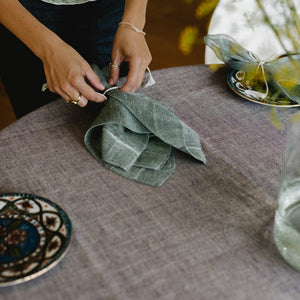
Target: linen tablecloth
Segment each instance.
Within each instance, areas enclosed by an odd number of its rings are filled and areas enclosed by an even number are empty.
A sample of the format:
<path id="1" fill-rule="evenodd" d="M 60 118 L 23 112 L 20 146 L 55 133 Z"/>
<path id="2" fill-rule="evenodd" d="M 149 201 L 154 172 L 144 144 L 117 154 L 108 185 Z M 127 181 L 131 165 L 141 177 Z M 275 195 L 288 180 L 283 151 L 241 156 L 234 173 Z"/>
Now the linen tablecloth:
<path id="1" fill-rule="evenodd" d="M 278 109 L 277 114 L 282 123 L 282 129 L 278 130 L 270 122 L 271 107 L 250 102 L 233 94 L 226 82 L 227 68 L 212 73 L 204 64 L 153 71 L 157 84 L 140 91 L 158 100 L 162 99 L 173 108 L 176 115 L 199 134 L 207 160 L 206 167 L 184 154 L 176 152 L 177 169 L 162 187 L 150 187 L 126 179 L 105 168 L 93 158 L 84 145 L 83 138 L 95 116 L 92 110 L 67 105 L 60 99 L 24 117 L 0 132 L 0 192 L 20 192 L 39 195 L 55 202 L 67 212 L 73 223 L 74 237 L 69 251 L 63 260 L 53 269 L 39 278 L 20 285 L 0 289 L 0 299 L 152 299 L 294 299 L 298 298 L 300 275 L 285 263 L 277 251 L 272 237 L 273 221 L 284 153 L 288 117 L 298 109 Z"/>

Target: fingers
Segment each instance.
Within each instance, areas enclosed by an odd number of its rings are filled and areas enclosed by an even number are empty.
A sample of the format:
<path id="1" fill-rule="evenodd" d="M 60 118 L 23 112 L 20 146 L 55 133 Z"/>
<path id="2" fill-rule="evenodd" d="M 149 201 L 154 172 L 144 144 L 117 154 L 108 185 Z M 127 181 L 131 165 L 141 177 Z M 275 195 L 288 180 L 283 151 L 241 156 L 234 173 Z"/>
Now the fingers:
<path id="1" fill-rule="evenodd" d="M 77 105 L 81 107 L 85 107 L 88 103 L 88 101 L 84 96 L 80 95 L 78 97 L 69 99 L 69 100 L 65 102 L 67 103 L 71 103 Z"/>
<path id="2" fill-rule="evenodd" d="M 105 97 L 99 93 L 98 93 L 91 87 L 87 84 L 86 84 L 84 80 L 79 84 L 75 85 L 75 89 L 83 96 L 87 99 L 98 103 L 105 101 Z"/>
<path id="3" fill-rule="evenodd" d="M 105 89 L 104 85 L 101 82 L 99 78 L 95 72 L 91 69 L 90 68 L 87 72 L 86 70 L 85 76 L 92 85 L 93 86 L 97 89 L 102 91 L 103 90 Z"/>
<path id="4" fill-rule="evenodd" d="M 86 76 L 81 75 L 77 76 L 74 80 L 71 80 L 71 85 L 70 85 L 66 88 L 67 90 L 67 94 L 71 96 L 75 96 L 79 94 L 81 95 L 85 98 L 91 101 L 93 101 L 99 103 L 105 101 L 105 97 L 104 97 L 99 93 L 94 90 L 91 86 L 86 83 L 85 78 L 85 76 L 88 80 L 92 85 L 94 87 L 98 90 L 104 90 L 105 88 L 102 83 L 101 83 L 99 78 L 92 69 L 89 68 L 84 74 Z"/>
<path id="5" fill-rule="evenodd" d="M 55 89 L 51 88 L 51 90 L 58 94 L 68 103 L 72 101 L 72 103 L 76 104 L 81 107 L 86 106 L 89 100 L 99 103 L 103 102 L 107 99 L 104 96 L 97 92 L 90 86 L 86 83 L 83 76 L 79 76 L 79 78 L 75 80 L 71 81 L 63 86 Z M 89 74 L 89 81 L 98 89 L 103 91 L 104 87 L 95 73 L 95 75 L 98 79 L 98 80 L 94 77 Z M 79 99 L 78 103 L 75 103 L 77 99 Z"/>
<path id="6" fill-rule="evenodd" d="M 78 101 L 78 105 L 84 107 L 87 103 L 87 101 L 102 102 L 106 100 L 98 91 L 104 90 L 104 87 L 96 73 L 92 69 L 88 62 L 73 48 L 63 42 L 56 45 L 60 48 L 48 52 L 52 55 L 45 55 L 42 60 L 47 83 L 49 90 L 60 95 L 66 101 L 72 100 L 76 102 L 80 95 L 80 101 Z M 90 85 L 85 81 L 87 80 L 90 84 Z"/>
<path id="7" fill-rule="evenodd" d="M 61 92 L 61 95 L 65 102 L 68 103 L 72 103 L 77 105 L 81 107 L 83 107 L 87 105 L 88 101 L 86 98 L 79 93 L 77 92 L 76 96 L 70 96 L 69 96 L 63 92 Z M 75 90 L 74 95 L 75 95 L 76 91 Z"/>
<path id="8" fill-rule="evenodd" d="M 112 86 L 116 83 L 119 77 L 120 73 L 120 67 L 121 61 L 117 60 L 113 61 L 115 62 L 110 63 L 109 68 L 110 66 L 110 75 L 109 84 Z"/>
<path id="9" fill-rule="evenodd" d="M 88 101 L 85 97 L 81 95 L 82 96 L 80 96 L 76 99 L 80 101 L 77 102 L 77 105 L 81 107 L 85 107 L 88 103 Z"/>
<path id="10" fill-rule="evenodd" d="M 85 90 L 85 95 L 83 95 L 80 91 L 79 93 L 79 89 L 70 88 L 66 93 L 62 90 L 58 90 L 57 93 L 62 96 L 66 103 L 71 103 L 76 104 L 81 107 L 85 107 L 88 103 L 89 100 L 97 102 L 102 102 L 106 100 L 104 96 L 99 93 L 95 92 L 93 89 L 88 86 L 88 90 Z M 89 96 L 87 98 L 86 94 L 87 95 Z"/>
<path id="11" fill-rule="evenodd" d="M 145 64 L 138 62 L 140 61 L 136 61 L 132 62 L 129 62 L 129 72 L 127 76 L 127 80 L 126 81 L 120 90 L 124 92 L 135 92 L 141 85 L 144 77 L 145 71 L 148 65 L 149 64 L 143 63 Z"/>
<path id="12" fill-rule="evenodd" d="M 103 102 L 107 99 L 104 96 L 94 90 L 94 88 L 97 90 L 104 90 L 105 88 L 96 73 L 92 70 L 88 64 L 81 69 L 75 68 L 69 73 L 64 76 L 57 72 L 45 73 L 49 90 L 60 95 L 66 102 L 70 102 L 70 100 L 73 100 L 73 103 L 81 96 L 77 106 L 83 107 L 87 105 L 88 100 L 93 101 L 98 103 Z M 91 84 L 91 86 L 87 83 L 85 79 L 87 79 Z"/>

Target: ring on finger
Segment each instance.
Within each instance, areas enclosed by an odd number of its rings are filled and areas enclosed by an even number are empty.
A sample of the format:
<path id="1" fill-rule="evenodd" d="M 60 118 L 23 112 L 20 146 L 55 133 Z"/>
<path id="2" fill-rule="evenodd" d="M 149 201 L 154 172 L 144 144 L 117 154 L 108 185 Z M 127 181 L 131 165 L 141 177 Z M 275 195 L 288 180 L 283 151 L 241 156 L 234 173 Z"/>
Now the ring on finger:
<path id="1" fill-rule="evenodd" d="M 71 103 L 75 105 L 77 105 L 81 99 L 81 94 L 79 94 L 79 96 L 74 100 L 75 99 L 70 99 L 65 102 L 67 103 Z"/>
<path id="2" fill-rule="evenodd" d="M 116 65 L 111 63 L 109 63 L 109 68 L 120 68 L 120 65 Z"/>

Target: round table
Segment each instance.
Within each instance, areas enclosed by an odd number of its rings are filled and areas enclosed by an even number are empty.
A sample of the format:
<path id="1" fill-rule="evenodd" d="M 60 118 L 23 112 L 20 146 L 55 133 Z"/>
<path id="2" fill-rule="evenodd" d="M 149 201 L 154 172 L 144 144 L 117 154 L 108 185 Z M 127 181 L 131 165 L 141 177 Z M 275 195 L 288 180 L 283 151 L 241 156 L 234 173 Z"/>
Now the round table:
<path id="1" fill-rule="evenodd" d="M 65 104 L 62 98 L 25 116 L 0 132 L 0 192 L 18 192 L 38 195 L 55 202 L 69 215 L 73 225 L 73 240 L 66 256 L 56 267 L 39 278 L 17 286 L 1 288 L 0 299 L 22 300 L 82 299 L 96 300 L 103 299 L 194 299 L 294 299 L 298 297 L 300 275 L 285 263 L 277 251 L 273 239 L 272 231 L 286 138 L 288 119 L 297 109 L 279 109 L 277 114 L 284 126 L 279 131 L 270 122 L 271 107 L 250 102 L 235 95 L 227 86 L 226 77 L 229 71 L 226 67 L 212 73 L 205 64 L 153 71 L 156 85 L 140 91 L 173 107 L 175 114 L 199 134 L 208 161 L 205 165 L 176 150 L 176 168 L 174 174 L 160 187 L 146 186 L 122 177 L 107 169 L 94 159 L 84 146 L 83 137 L 98 112 Z"/>

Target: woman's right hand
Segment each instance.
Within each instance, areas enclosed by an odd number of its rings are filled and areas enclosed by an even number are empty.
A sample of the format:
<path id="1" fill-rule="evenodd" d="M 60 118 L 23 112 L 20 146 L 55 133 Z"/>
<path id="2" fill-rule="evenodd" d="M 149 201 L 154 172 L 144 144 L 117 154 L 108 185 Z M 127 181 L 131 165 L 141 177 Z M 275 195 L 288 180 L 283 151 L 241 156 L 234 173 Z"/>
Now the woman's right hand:
<path id="1" fill-rule="evenodd" d="M 81 108 L 87 105 L 88 101 L 101 102 L 105 101 L 105 99 L 101 94 L 96 92 L 93 88 L 86 83 L 85 78 L 89 81 L 93 87 L 101 91 L 105 89 L 99 78 L 87 62 L 77 51 L 67 44 L 59 39 L 54 47 L 47 48 L 47 50 L 40 57 L 43 63 L 47 84 L 49 90 L 58 94 L 66 101 L 80 99 L 78 104 Z"/>
<path id="2" fill-rule="evenodd" d="M 85 78 L 90 82 L 92 86 L 101 91 L 104 87 L 97 76 L 82 56 L 70 46 L 60 39 L 57 35 L 42 24 L 28 11 L 24 8 L 18 0 L 0 0 L 0 22 L 26 45 L 38 57 L 42 60 L 48 87 L 51 91 L 59 94 L 65 101 L 71 100 L 76 100 L 80 98 L 78 105 L 82 107 L 86 105 L 89 100 L 97 102 L 102 102 L 106 99 L 86 83 Z"/>

